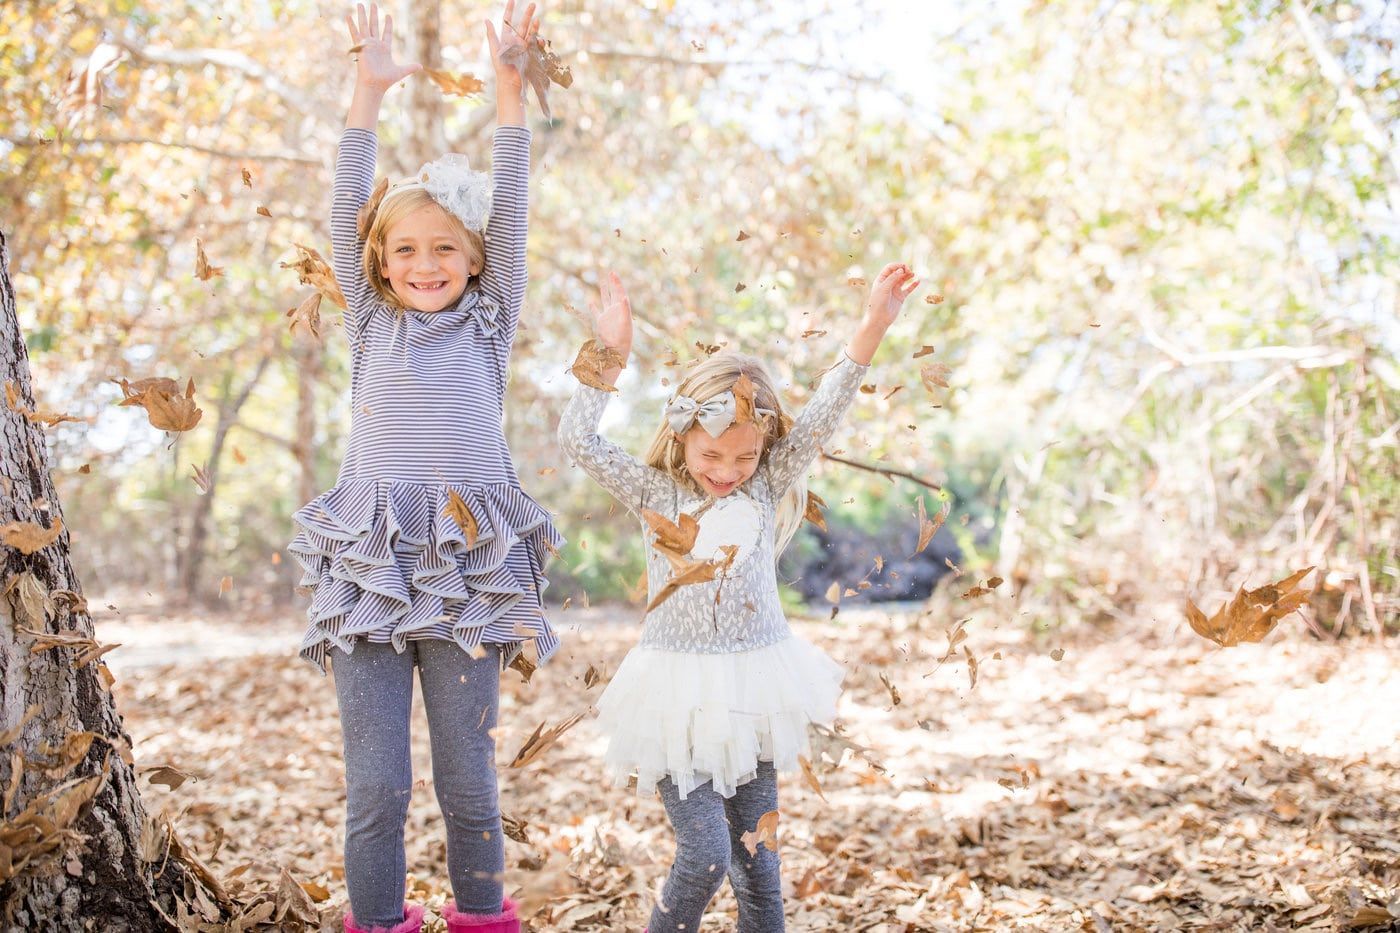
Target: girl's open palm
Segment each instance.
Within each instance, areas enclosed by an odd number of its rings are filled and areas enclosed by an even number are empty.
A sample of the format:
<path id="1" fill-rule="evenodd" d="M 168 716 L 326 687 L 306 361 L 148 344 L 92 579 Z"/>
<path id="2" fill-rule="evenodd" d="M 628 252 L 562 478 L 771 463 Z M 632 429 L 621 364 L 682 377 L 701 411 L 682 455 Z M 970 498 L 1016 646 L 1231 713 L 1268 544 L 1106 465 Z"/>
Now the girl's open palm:
<path id="1" fill-rule="evenodd" d="M 901 263 L 890 263 L 883 268 L 872 286 L 866 307 L 866 319 L 872 323 L 887 327 L 897 318 L 904 302 L 919 285 L 920 281 L 908 265 Z"/>
<path id="2" fill-rule="evenodd" d="M 594 321 L 594 327 L 598 338 L 605 346 L 618 350 L 625 358 L 630 352 L 633 337 L 632 314 L 627 294 L 618 275 L 614 272 L 607 272 L 600 284 L 600 302 L 590 301 L 590 308 Z"/>
<path id="3" fill-rule="evenodd" d="M 347 16 L 346 21 L 358 60 L 357 80 L 360 84 L 382 90 L 386 90 L 410 75 L 420 71 L 422 66 L 417 63 L 398 64 L 394 61 L 391 48 L 393 23 L 391 15 L 385 15 L 381 34 L 377 5 L 371 3 L 367 14 L 365 4 L 361 3 L 357 5 L 355 16 Z"/>

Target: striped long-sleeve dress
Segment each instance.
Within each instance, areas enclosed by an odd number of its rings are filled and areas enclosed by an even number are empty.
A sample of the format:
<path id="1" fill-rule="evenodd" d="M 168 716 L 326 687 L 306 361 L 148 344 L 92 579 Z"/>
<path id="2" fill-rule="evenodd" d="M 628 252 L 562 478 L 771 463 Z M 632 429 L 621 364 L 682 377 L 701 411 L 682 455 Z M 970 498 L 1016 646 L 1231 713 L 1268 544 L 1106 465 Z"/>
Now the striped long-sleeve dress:
<path id="1" fill-rule="evenodd" d="M 333 266 L 348 305 L 344 323 L 352 350 L 351 431 L 336 485 L 294 513 L 297 534 L 288 548 L 304 570 L 301 585 L 313 593 L 301 656 L 322 668 L 331 645 L 351 652 L 357 639 L 391 643 L 400 651 L 412 639 L 452 639 L 469 652 L 482 643 L 501 644 L 506 664 L 531 640 L 541 662 L 555 650 L 558 639 L 541 611 L 545 563 L 563 542 L 545 509 L 522 490 L 503 431 L 503 404 L 510 352 L 525 291 L 530 131 L 523 127 L 499 126 L 493 145 L 493 204 L 485 236 L 485 263 L 476 287 L 469 287 L 456 306 L 435 313 L 389 308 L 374 294 L 361 269 L 365 243 L 357 235 L 357 212 L 371 194 L 378 140 L 371 130 L 345 129 L 338 150 L 332 205 Z M 460 495 L 477 523 L 473 542 L 448 512 L 451 491 Z"/>

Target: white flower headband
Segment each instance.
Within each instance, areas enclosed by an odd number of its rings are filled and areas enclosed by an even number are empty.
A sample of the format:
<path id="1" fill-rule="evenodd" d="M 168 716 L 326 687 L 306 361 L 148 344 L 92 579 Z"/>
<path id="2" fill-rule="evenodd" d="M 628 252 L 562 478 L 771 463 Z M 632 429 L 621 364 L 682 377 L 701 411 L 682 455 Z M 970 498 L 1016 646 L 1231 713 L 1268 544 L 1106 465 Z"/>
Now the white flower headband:
<path id="1" fill-rule="evenodd" d="M 687 396 L 677 395 L 665 405 L 664 416 L 668 424 L 677 435 L 683 435 L 697 423 L 712 437 L 718 438 L 735 422 L 737 408 L 736 398 L 732 391 L 727 391 L 702 404 Z M 756 415 L 774 416 L 776 412 L 763 408 L 754 408 Z"/>
<path id="2" fill-rule="evenodd" d="M 416 190 L 424 190 L 441 206 L 464 224 L 467 229 L 479 233 L 484 232 L 490 212 L 491 200 L 490 176 L 487 172 L 471 170 L 468 157 L 455 153 L 449 153 L 432 162 L 425 163 L 414 176 L 399 181 L 390 186 L 384 196 L 385 201 L 397 195 Z"/>

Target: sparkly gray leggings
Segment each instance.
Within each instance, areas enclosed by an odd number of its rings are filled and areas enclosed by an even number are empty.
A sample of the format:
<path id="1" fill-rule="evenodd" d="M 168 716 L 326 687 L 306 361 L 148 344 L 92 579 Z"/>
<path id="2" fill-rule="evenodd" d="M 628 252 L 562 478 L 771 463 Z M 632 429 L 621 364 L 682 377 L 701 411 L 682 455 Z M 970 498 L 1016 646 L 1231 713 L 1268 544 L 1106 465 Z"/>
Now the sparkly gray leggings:
<path id="1" fill-rule="evenodd" d="M 728 875 L 738 902 L 738 933 L 779 933 L 784 930 L 779 854 L 760 844 L 752 857 L 742 842 L 742 833 L 755 830 L 761 815 L 777 809 L 776 773 L 771 762 L 760 761 L 756 778 L 737 788 L 733 797 L 723 799 L 708 782 L 692 790 L 683 801 L 669 777 L 657 786 L 676 836 L 676 857 L 648 926 L 649 933 L 698 933 L 705 909 Z"/>
<path id="2" fill-rule="evenodd" d="M 353 915 L 359 928 L 391 927 L 402 922 L 405 882 L 404 830 L 411 792 L 410 723 L 414 667 L 418 670 L 429 726 L 434 786 L 446 827 L 448 872 L 459 911 L 487 914 L 499 912 L 502 906 L 504 855 L 491 730 L 497 722 L 500 652 L 498 646 L 484 645 L 485 655 L 475 660 L 454 642 L 430 639 L 410 642 L 402 655 L 388 645 L 359 641 L 350 655 L 336 648 L 331 654 L 343 733 L 347 791 L 345 874 Z"/>

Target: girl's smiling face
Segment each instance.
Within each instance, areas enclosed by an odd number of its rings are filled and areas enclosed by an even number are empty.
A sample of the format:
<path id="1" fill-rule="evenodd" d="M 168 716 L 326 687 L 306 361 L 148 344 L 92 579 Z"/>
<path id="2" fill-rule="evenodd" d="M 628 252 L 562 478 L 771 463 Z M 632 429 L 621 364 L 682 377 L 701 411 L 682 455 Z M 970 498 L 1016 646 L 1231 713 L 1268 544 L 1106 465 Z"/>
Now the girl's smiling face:
<path id="1" fill-rule="evenodd" d="M 683 437 L 686 469 L 703 491 L 717 499 L 728 495 L 744 484 L 756 472 L 763 450 L 763 436 L 753 422 L 731 426 L 716 439 L 699 426 L 692 427 Z"/>
<path id="2" fill-rule="evenodd" d="M 480 273 L 480 262 L 470 260 L 459 233 L 443 210 L 434 204 L 416 210 L 394 223 L 385 233 L 381 272 L 402 304 L 408 309 L 425 312 L 440 311 L 455 305 L 465 291 L 469 277 Z"/>

